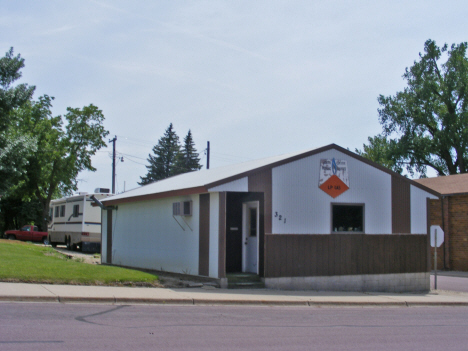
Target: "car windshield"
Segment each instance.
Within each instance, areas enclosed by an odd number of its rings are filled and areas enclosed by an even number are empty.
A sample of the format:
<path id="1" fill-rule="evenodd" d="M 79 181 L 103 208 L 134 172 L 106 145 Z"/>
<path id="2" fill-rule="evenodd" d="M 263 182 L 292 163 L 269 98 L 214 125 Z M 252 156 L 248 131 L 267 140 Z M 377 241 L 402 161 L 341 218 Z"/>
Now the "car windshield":
<path id="1" fill-rule="evenodd" d="M 22 231 L 30 231 L 30 227 L 26 226 L 22 228 Z"/>

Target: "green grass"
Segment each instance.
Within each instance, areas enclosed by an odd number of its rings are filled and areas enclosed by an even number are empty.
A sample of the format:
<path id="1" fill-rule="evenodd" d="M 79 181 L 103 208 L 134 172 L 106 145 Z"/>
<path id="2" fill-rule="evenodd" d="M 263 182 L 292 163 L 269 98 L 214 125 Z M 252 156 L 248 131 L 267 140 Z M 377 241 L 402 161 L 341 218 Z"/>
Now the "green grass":
<path id="1" fill-rule="evenodd" d="M 158 286 L 158 276 L 149 273 L 118 267 L 83 263 L 69 258 L 51 248 L 22 242 L 0 239 L 0 281 L 17 282 L 63 284 L 94 285 L 117 285 L 140 286 Z"/>

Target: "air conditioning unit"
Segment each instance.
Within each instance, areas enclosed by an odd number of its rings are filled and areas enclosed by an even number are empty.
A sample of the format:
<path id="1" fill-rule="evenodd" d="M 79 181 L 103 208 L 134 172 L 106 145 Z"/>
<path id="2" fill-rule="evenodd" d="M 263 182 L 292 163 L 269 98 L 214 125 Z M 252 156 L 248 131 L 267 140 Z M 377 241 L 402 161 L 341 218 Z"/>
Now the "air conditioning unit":
<path id="1" fill-rule="evenodd" d="M 173 208 L 172 206 L 173 212 L 173 216 L 192 216 L 192 201 L 183 201 L 181 202 L 177 202 L 173 203 Z"/>
<path id="2" fill-rule="evenodd" d="M 96 188 L 94 192 L 97 193 L 103 193 L 108 194 L 110 193 L 110 189 L 108 188 Z"/>
<path id="3" fill-rule="evenodd" d="M 182 211 L 182 215 L 185 216 L 192 216 L 192 201 L 185 201 L 181 203 L 182 205 L 181 207 Z"/>
<path id="4" fill-rule="evenodd" d="M 180 216 L 181 214 L 181 204 L 180 202 L 176 202 L 174 203 L 173 204 L 173 216 Z"/>

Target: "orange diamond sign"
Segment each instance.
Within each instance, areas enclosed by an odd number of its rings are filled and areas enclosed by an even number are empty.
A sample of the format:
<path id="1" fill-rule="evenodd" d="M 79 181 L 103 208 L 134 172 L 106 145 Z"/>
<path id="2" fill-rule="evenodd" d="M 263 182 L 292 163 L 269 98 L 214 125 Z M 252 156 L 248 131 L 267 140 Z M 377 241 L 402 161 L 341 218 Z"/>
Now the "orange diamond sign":
<path id="1" fill-rule="evenodd" d="M 333 159 L 321 159 L 320 164 L 320 169 L 319 188 L 325 192 L 332 197 L 335 198 L 337 197 L 349 189 L 349 182 L 347 165 L 347 161 L 343 160 L 337 160 Z"/>
<path id="2" fill-rule="evenodd" d="M 321 189 L 332 197 L 335 198 L 340 195 L 344 192 L 350 188 L 337 176 L 333 174 L 329 179 L 319 186 L 320 188 Z"/>

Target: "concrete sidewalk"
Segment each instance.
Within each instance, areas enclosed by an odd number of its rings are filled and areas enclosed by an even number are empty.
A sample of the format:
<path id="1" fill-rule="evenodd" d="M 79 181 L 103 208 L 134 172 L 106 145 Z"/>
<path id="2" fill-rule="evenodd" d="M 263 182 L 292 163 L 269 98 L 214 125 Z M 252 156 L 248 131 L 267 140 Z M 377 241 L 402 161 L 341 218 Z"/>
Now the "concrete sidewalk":
<path id="1" fill-rule="evenodd" d="M 0 282 L 0 301 L 19 302 L 91 303 L 120 304 L 169 304 L 192 305 L 253 305 L 276 306 L 400 306 L 404 307 L 417 306 L 468 306 L 468 294 L 435 290 L 425 294 L 400 294 L 378 293 L 298 291 L 283 291 L 267 289 L 237 290 L 193 288 L 175 289 L 95 286 L 59 285 L 17 283 L 6 283 Z"/>

